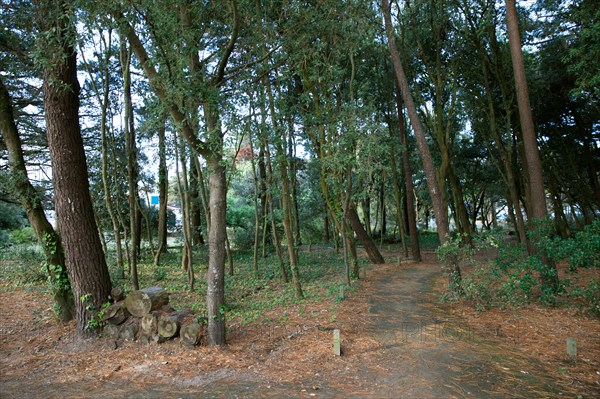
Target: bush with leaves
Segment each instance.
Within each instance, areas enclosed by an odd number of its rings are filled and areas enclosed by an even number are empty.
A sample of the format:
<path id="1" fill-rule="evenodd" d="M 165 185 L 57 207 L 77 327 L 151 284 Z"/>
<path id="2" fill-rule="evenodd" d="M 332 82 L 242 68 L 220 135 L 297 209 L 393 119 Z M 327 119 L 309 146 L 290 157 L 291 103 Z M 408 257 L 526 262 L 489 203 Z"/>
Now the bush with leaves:
<path id="1" fill-rule="evenodd" d="M 556 305 L 562 298 L 564 303 L 582 303 L 592 313 L 600 316 L 600 284 L 593 279 L 584 287 L 573 287 L 569 278 L 557 279 L 557 286 L 549 286 L 540 275 L 551 275 L 557 271 L 552 265 L 567 261 L 569 268 L 569 272 L 574 274 L 581 268 L 600 267 L 600 220 L 597 219 L 583 230 L 568 238 L 563 238 L 553 235 L 548 222 L 537 223 L 529 236 L 538 251 L 535 255 L 528 255 L 525 245 L 506 242 L 500 239 L 487 241 L 497 247 L 497 256 L 489 265 L 481 266 L 463 279 L 462 290 L 465 299 L 473 302 L 478 309 L 484 309 L 492 307 L 509 307 L 522 306 L 534 301 L 547 305 Z"/>

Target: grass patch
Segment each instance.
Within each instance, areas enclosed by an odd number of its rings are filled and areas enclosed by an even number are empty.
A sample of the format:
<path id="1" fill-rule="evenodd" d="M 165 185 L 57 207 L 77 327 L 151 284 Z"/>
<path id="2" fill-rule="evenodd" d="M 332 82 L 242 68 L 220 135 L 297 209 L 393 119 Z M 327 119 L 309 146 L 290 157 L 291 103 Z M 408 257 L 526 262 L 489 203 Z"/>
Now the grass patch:
<path id="1" fill-rule="evenodd" d="M 330 302 L 334 304 L 342 300 L 339 289 L 343 270 L 343 254 L 332 252 L 299 252 L 299 263 L 302 287 L 306 298 L 300 300 L 296 299 L 294 289 L 291 283 L 286 284 L 281 281 L 277 257 L 272 253 L 258 260 L 258 274 L 252 266 L 252 250 L 233 250 L 232 255 L 234 266 L 234 275 L 225 275 L 226 310 L 227 319 L 238 325 L 243 325 L 270 317 L 266 314 L 276 310 L 281 313 L 288 311 L 301 312 L 304 303 L 315 301 Z M 150 256 L 143 256 L 138 265 L 139 287 L 160 286 L 169 292 L 172 306 L 178 309 L 191 308 L 197 315 L 205 316 L 207 312 L 205 299 L 207 290 L 206 279 L 208 260 L 208 251 L 206 247 L 201 247 L 194 252 L 195 287 L 193 291 L 188 290 L 187 273 L 181 270 L 181 254 L 178 248 L 171 248 L 168 253 L 162 256 L 160 265 L 154 266 Z M 121 287 L 128 291 L 133 289 L 128 274 L 126 279 L 118 279 L 119 272 L 116 267 L 113 257 L 109 257 L 109 268 L 114 285 Z M 356 290 L 356 286 L 344 288 L 347 295 Z M 368 261 L 360 259 L 360 267 L 365 267 Z"/>

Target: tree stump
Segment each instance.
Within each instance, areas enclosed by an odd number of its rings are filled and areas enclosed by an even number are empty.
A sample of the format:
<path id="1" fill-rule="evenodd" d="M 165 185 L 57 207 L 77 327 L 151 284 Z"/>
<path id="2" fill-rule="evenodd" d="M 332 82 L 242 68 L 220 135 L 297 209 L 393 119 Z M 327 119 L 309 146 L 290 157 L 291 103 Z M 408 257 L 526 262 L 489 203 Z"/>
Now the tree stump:
<path id="1" fill-rule="evenodd" d="M 112 304 L 105 309 L 104 314 L 102 320 L 109 323 L 109 324 L 118 325 L 122 324 L 129 316 L 130 314 L 125 305 L 124 301 L 120 301 Z"/>
<path id="2" fill-rule="evenodd" d="M 195 322 L 189 324 L 183 325 L 180 330 L 180 340 L 181 344 L 188 347 L 192 347 L 198 345 L 202 336 L 202 326 Z"/>
<path id="3" fill-rule="evenodd" d="M 142 290 L 132 292 L 126 297 L 125 302 L 127 309 L 133 316 L 142 317 L 154 310 L 156 310 L 169 303 L 169 298 L 167 293 L 162 287 L 150 287 Z"/>
<path id="4" fill-rule="evenodd" d="M 191 314 L 191 309 L 186 309 L 181 311 L 169 314 L 170 315 L 161 315 L 158 319 L 158 335 L 165 338 L 172 338 L 178 334 L 183 320 L 187 315 Z"/>

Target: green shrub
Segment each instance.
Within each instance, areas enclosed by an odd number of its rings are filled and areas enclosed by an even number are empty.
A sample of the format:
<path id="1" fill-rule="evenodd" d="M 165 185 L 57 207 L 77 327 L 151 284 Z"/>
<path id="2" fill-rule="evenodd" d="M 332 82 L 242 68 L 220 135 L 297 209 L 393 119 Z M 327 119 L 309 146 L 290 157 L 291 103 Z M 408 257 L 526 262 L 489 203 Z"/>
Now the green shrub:
<path id="1" fill-rule="evenodd" d="M 11 281 L 20 284 L 42 282 L 46 280 L 47 276 L 45 268 L 43 267 L 44 255 L 39 245 L 32 245 L 20 244 L 10 246 L 5 248 L 0 255 L 0 278 L 4 281 Z"/>
<path id="2" fill-rule="evenodd" d="M 571 281 L 567 278 L 559 279 L 555 265 L 559 262 L 568 261 L 570 271 L 576 274 L 579 268 L 600 267 L 600 219 L 597 219 L 583 230 L 566 239 L 554 235 L 549 221 L 537 222 L 528 236 L 539 252 L 529 256 L 524 244 L 518 245 L 500 240 L 496 240 L 498 253 L 496 258 L 488 265 L 480 267 L 463 279 L 462 288 L 465 299 L 473 302 L 478 309 L 494 307 L 522 306 L 534 301 L 545 305 L 556 306 L 561 298 L 563 303 L 584 303 L 591 313 L 600 316 L 600 283 L 594 279 L 585 287 L 571 286 Z M 456 241 L 450 241 L 438 250 L 438 255 L 445 263 L 458 261 L 464 253 Z M 486 240 L 493 245 L 494 240 Z"/>
<path id="3" fill-rule="evenodd" d="M 10 236 L 8 232 L 0 229 L 0 248 L 3 248 L 9 245 L 10 241 Z"/>
<path id="4" fill-rule="evenodd" d="M 37 242 L 37 237 L 33 228 L 28 226 L 29 227 L 25 227 L 15 230 L 11 231 L 10 236 L 11 242 L 14 244 L 29 244 Z"/>
<path id="5" fill-rule="evenodd" d="M 600 280 L 592 279 L 587 287 L 583 291 L 582 296 L 590 312 L 591 313 L 599 317 L 600 317 Z"/>

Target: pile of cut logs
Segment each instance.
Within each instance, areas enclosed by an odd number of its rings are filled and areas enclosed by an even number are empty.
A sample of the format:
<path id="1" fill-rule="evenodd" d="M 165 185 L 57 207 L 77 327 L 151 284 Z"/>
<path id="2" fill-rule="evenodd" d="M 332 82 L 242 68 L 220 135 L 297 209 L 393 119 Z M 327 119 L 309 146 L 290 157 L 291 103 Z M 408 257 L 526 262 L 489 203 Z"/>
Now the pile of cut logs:
<path id="1" fill-rule="evenodd" d="M 198 345 L 203 337 L 204 323 L 197 322 L 190 309 L 178 311 L 169 306 L 169 297 L 166 291 L 160 287 L 151 287 L 132 292 L 125 296 L 120 288 L 113 288 L 111 295 L 113 303 L 105 309 L 102 317 L 103 325 L 103 335 L 112 339 L 135 340 L 145 343 L 155 342 L 160 343 L 178 337 L 183 345 L 192 347 Z"/>

